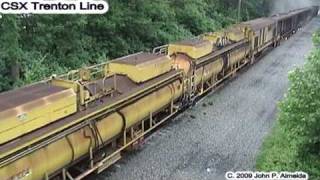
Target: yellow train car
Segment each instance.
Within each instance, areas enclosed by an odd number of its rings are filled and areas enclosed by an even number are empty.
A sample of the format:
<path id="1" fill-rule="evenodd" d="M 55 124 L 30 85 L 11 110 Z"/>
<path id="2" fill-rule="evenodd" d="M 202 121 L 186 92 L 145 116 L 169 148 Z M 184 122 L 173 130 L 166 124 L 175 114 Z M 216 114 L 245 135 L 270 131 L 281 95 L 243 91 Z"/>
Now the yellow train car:
<path id="1" fill-rule="evenodd" d="M 143 121 L 161 112 L 165 115 L 169 107 L 173 108 L 173 104 L 181 97 L 184 92 L 181 71 L 172 69 L 172 61 L 166 56 L 147 53 L 140 53 L 115 60 L 110 63 L 119 66 L 130 65 L 129 69 L 107 65 L 102 65 L 101 77 L 78 83 L 77 80 L 73 82 L 82 86 L 90 92 L 95 89 L 97 93 L 103 93 L 100 89 L 114 89 L 113 96 L 100 96 L 99 102 L 95 101 L 91 104 L 86 109 L 59 121 L 55 122 L 61 126 L 52 126 L 48 132 L 44 131 L 42 135 L 34 129 L 31 135 L 35 138 L 50 136 L 46 134 L 61 128 L 73 127 L 69 124 L 78 122 L 83 118 L 88 118 L 93 116 L 97 116 L 98 112 L 106 112 L 106 114 L 96 117 L 92 123 L 62 137 L 50 142 L 41 148 L 39 148 L 28 154 L 14 160 L 10 160 L 4 167 L 0 161 L 0 177 L 4 179 L 17 179 L 22 178 L 26 180 L 38 180 L 47 178 L 75 161 L 86 157 L 92 150 L 104 145 L 116 143 L 120 146 L 126 146 L 133 141 L 135 135 L 143 134 L 145 129 L 151 128 L 157 123 L 156 119 L 150 119 L 147 124 Z M 73 92 L 73 90 L 54 86 L 52 87 L 47 84 L 42 84 L 44 90 L 49 90 L 46 88 L 57 88 L 51 91 L 50 95 L 60 92 L 69 91 Z M 71 80 L 53 79 L 53 84 L 58 84 L 72 87 Z M 151 75 L 146 79 L 137 79 L 133 75 L 145 74 Z M 14 143 L 0 147 L 2 153 L 7 146 L 10 151 Z M 62 94 L 61 98 L 69 102 L 67 98 L 67 94 Z M 156 73 L 157 75 L 150 73 L 150 65 Z M 153 68 L 160 68 L 157 72 Z M 47 93 L 42 95 L 47 98 Z M 60 152 L 57 157 L 57 150 Z M 117 87 L 113 87 L 116 82 Z M 90 96 L 96 96 L 91 93 Z"/>
<path id="2" fill-rule="evenodd" d="M 102 145 L 95 140 L 95 135 L 90 127 L 87 126 L 52 143 L 47 146 L 36 151 L 1 168 L 0 169 L 0 177 L 4 179 L 9 179 L 24 178 L 24 180 L 40 180 L 68 165 L 74 161 L 89 153 L 90 148 L 96 147 Z M 95 133 L 99 134 L 99 136 L 101 143 L 108 142 L 119 135 L 122 135 L 124 129 L 127 129 L 138 123 L 145 118 L 149 116 L 150 112 L 155 112 L 169 104 L 172 100 L 176 100 L 182 93 L 181 83 L 177 81 L 160 89 L 128 106 L 123 108 L 117 112 L 111 114 L 96 123 L 95 127 L 97 128 Z M 57 157 L 57 151 L 59 152 Z"/>

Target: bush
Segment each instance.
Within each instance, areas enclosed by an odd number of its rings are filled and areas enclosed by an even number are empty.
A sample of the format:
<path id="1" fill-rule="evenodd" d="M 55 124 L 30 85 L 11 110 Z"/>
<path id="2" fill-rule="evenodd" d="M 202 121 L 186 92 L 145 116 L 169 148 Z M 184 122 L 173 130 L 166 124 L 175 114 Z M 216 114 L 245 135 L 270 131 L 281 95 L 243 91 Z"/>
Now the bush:
<path id="1" fill-rule="evenodd" d="M 280 104 L 279 109 L 280 109 L 278 122 L 273 131 L 272 135 L 268 137 L 264 143 L 262 151 L 257 161 L 257 169 L 264 171 L 303 171 L 308 172 L 312 179 L 320 178 L 320 94 L 320 53 L 319 44 L 320 34 L 318 30 L 313 37 L 315 47 L 311 54 L 310 54 L 304 67 L 298 68 L 289 75 L 290 87 L 285 98 Z"/>

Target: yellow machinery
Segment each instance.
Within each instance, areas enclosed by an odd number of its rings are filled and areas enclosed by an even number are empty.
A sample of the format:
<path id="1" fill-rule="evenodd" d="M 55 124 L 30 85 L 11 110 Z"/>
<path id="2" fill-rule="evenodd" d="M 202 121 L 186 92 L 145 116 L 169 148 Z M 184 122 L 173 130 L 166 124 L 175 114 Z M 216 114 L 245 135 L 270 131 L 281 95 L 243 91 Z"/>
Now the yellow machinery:
<path id="1" fill-rule="evenodd" d="M 154 128 L 157 123 L 152 117 L 163 110 L 167 113 L 165 109 L 169 108 L 169 117 L 174 112 L 173 108 L 173 104 L 184 92 L 181 77 L 181 71 L 172 70 L 172 61 L 165 56 L 142 53 L 126 57 L 110 62 L 117 66 L 113 66 L 109 64 L 103 64 L 98 67 L 90 68 L 69 74 L 63 79 L 56 77 L 49 81 L 54 87 L 58 87 L 71 94 L 72 99 L 67 99 L 67 94 L 61 94 L 64 96 L 56 96 L 55 101 L 59 97 L 68 102 L 75 102 L 76 98 L 75 91 L 80 97 L 81 91 L 86 91 L 88 97 L 100 97 L 99 102 L 106 102 L 93 108 L 93 104 L 97 104 L 97 101 L 91 101 L 85 110 L 79 112 L 74 115 L 75 119 L 69 122 L 75 123 L 80 120 L 75 118 L 95 117 L 91 123 L 69 134 L 67 134 L 43 146 L 33 150 L 30 154 L 24 155 L 20 158 L 10 160 L 4 165 L 0 163 L 0 177 L 3 179 L 15 179 L 34 180 L 47 178 L 76 160 L 84 157 L 103 144 L 116 143 L 123 147 L 127 147 L 134 139 L 138 135 L 143 135 L 147 128 Z M 138 79 L 134 76 L 142 73 L 149 73 L 148 78 Z M 124 69 L 118 68 L 117 65 L 122 65 L 132 64 L 132 66 Z M 105 115 L 94 117 L 101 112 L 107 112 L 112 109 L 114 109 Z M 105 89 L 112 89 L 112 93 L 107 94 Z M 45 95 L 44 99 L 51 99 L 52 93 L 49 96 Z M 71 127 L 71 123 L 65 124 L 65 128 Z M 155 73 L 151 72 L 148 68 L 152 67 Z M 146 118 L 149 122 L 144 128 Z M 101 72 L 94 72 L 94 70 L 101 69 Z M 115 158 L 121 158 L 118 154 Z M 160 68 L 158 71 L 153 68 Z M 72 119 L 73 115 L 67 118 Z M 47 136 L 46 132 L 43 137 Z"/>
<path id="2" fill-rule="evenodd" d="M 148 53 L 139 53 L 130 56 L 115 60 L 110 63 L 106 65 L 106 72 L 110 74 L 115 74 L 113 73 L 127 75 L 130 79 L 137 83 L 145 82 L 146 81 L 156 77 L 169 71 L 172 69 L 172 61 L 166 56 L 157 55 Z"/>
<path id="3" fill-rule="evenodd" d="M 170 56 L 176 53 L 182 53 L 187 54 L 190 58 L 195 59 L 202 57 L 212 52 L 213 48 L 209 41 L 198 39 L 193 39 L 191 40 L 187 40 L 175 43 L 169 45 L 168 49 L 168 53 Z"/>
<path id="4" fill-rule="evenodd" d="M 55 86 L 51 85 L 47 83 L 41 83 L 13 91 L 0 95 L 1 102 L 0 113 L 1 120 L 0 121 L 0 144 L 2 144 L 34 130 L 57 120 L 63 118 L 72 114 L 77 111 L 77 101 L 76 94 L 72 89 L 68 89 Z"/>
<path id="5" fill-rule="evenodd" d="M 42 179 L 58 172 L 71 163 L 88 155 L 93 156 L 93 150 L 109 144 L 117 144 L 124 148 L 131 144 L 137 137 L 141 137 L 148 128 L 152 129 L 159 123 L 153 119 L 154 115 L 162 111 L 168 113 L 167 118 L 174 114 L 174 103 L 186 93 L 192 94 L 192 92 L 199 94 L 203 93 L 205 88 L 215 84 L 218 80 L 218 76 L 233 60 L 238 62 L 244 56 L 241 49 L 229 52 L 227 56 L 218 55 L 214 53 L 220 53 L 220 47 L 208 38 L 208 40 L 201 39 L 186 41 L 169 45 L 168 52 L 170 56 L 145 53 L 140 53 L 128 56 L 106 63 L 92 67 L 70 72 L 66 75 L 55 77 L 46 82 L 45 86 L 56 87 L 61 91 L 49 91 L 40 98 L 47 101 L 55 97 L 55 106 L 62 110 L 63 114 L 57 115 L 47 121 L 39 119 L 41 124 L 49 130 L 40 135 L 36 130 L 41 127 L 34 126 L 28 127 L 31 138 L 35 134 L 34 139 L 44 144 L 31 150 L 25 149 L 32 141 L 22 142 L 11 151 L 7 151 L 6 147 L 0 158 L 9 157 L 4 164 L 0 163 L 0 177 L 7 179 L 23 178 L 28 179 Z M 94 166 L 94 161 L 90 160 L 92 170 L 96 167 L 107 166 L 118 158 L 120 158 L 120 154 L 112 154 L 106 158 L 112 157 L 116 159 L 108 159 L 107 163 Z M 90 123 L 68 134 L 60 135 L 66 130 L 73 127 L 82 121 Z M 10 155 L 17 151 L 22 151 L 12 159 Z M 14 132 L 17 138 L 27 132 L 20 133 Z M 225 35 L 219 39 L 231 41 Z M 52 140 L 48 137 L 54 137 L 55 133 L 59 138 Z M 59 156 L 55 157 L 56 149 L 60 150 Z M 150 119 L 150 123 L 146 124 L 145 119 Z M 184 71 L 184 81 L 180 69 Z M 4 142 L 11 139 L 2 138 Z M 67 93 L 62 96 L 58 93 Z M 57 118 L 61 121 L 56 123 Z M 65 106 L 60 107 L 60 103 Z M 211 58 L 212 54 L 216 57 Z M 62 124 L 56 127 L 58 123 Z M 65 107 L 73 107 L 68 109 Z"/>
<path id="6" fill-rule="evenodd" d="M 7 179 L 24 178 L 24 180 L 32 180 L 43 179 L 48 175 L 54 173 L 58 170 L 84 155 L 89 153 L 90 147 L 95 147 L 99 144 L 91 144 L 95 142 L 93 132 L 89 126 L 83 128 L 52 143 L 47 146 L 36 151 L 31 154 L 20 159 L 4 167 L 0 168 L 0 178 Z M 121 135 L 123 129 L 126 129 L 139 122 L 149 116 L 150 112 L 155 112 L 169 104 L 173 100 L 177 99 L 182 93 L 181 83 L 177 81 L 172 83 L 139 100 L 133 104 L 125 107 L 118 112 L 120 113 L 113 113 L 104 118 L 96 123 L 97 131 L 96 131 L 100 136 L 102 142 L 106 142 L 119 135 Z"/>
<path id="7" fill-rule="evenodd" d="M 246 28 L 239 24 L 240 25 L 237 25 L 231 26 L 226 29 L 222 31 L 206 33 L 201 36 L 202 38 L 202 39 L 210 41 L 213 46 L 218 47 L 223 47 L 227 45 L 229 45 L 235 42 L 239 42 L 245 39 L 246 29 Z"/>

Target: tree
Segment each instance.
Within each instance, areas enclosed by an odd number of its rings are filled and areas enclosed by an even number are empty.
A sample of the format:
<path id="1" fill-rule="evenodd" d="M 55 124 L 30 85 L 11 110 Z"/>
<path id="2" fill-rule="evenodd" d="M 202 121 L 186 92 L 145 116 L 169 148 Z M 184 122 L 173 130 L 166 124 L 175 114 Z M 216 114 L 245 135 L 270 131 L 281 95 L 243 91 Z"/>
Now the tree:
<path id="1" fill-rule="evenodd" d="M 148 51 L 154 47 L 181 40 L 193 37 L 205 32 L 217 30 L 236 22 L 237 7 L 233 4 L 238 0 L 219 1 L 215 0 L 109 0 L 110 11 L 103 15 L 22 15 L 18 16 L 10 15 L 4 15 L 0 22 L 0 31 L 1 35 L 0 40 L 0 73 L 0 92 L 9 89 L 32 82 L 40 80 L 53 74 L 58 74 L 73 69 L 94 64 L 129 54 L 141 51 Z M 252 0 L 246 0 L 249 5 L 243 7 L 249 9 L 243 19 L 256 17 L 262 15 L 259 10 L 258 14 L 254 9 L 262 5 Z"/>
<path id="2" fill-rule="evenodd" d="M 0 37 L 0 65 L 1 63 L 0 72 L 1 72 L 0 79 L 1 82 L 0 91 L 8 89 L 15 83 L 20 80 L 20 65 L 23 54 L 20 45 L 20 33 L 19 18 L 16 16 L 2 16 L 0 23 L 0 32 L 1 36 Z"/>

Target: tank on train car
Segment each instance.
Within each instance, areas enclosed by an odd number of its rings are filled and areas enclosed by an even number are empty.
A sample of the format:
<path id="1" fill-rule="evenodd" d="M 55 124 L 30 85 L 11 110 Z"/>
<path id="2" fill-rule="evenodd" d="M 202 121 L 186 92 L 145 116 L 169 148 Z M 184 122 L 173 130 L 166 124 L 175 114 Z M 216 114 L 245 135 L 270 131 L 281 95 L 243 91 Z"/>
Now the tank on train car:
<path id="1" fill-rule="evenodd" d="M 186 40 L 170 44 L 168 48 L 168 53 L 173 60 L 176 67 L 180 69 L 183 69 L 185 73 L 188 77 L 193 79 L 195 86 L 199 85 L 200 83 L 208 80 L 213 77 L 217 76 L 222 70 L 224 64 L 222 58 L 219 58 L 213 62 L 207 64 L 203 66 L 195 68 L 194 63 L 198 60 L 210 54 L 219 48 L 214 46 L 209 40 L 199 38 L 197 39 Z"/>
<path id="2" fill-rule="evenodd" d="M 69 116 L 77 111 L 77 98 L 76 94 L 72 89 L 55 86 L 48 83 L 41 83 L 0 94 L 0 144 L 7 142 L 57 120 Z"/>

